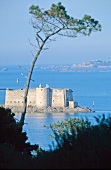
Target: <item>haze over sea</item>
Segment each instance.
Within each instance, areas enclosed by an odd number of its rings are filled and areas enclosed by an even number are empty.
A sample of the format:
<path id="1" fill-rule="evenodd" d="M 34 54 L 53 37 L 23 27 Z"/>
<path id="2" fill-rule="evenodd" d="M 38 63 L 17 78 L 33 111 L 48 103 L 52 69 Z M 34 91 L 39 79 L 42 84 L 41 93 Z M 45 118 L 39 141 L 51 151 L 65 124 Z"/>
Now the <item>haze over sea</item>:
<path id="1" fill-rule="evenodd" d="M 71 118 L 76 117 L 85 118 L 87 117 L 93 124 L 95 121 L 94 116 L 102 115 L 104 113 L 106 116 L 111 115 L 111 70 L 107 69 L 103 70 L 105 71 L 99 72 L 98 70 L 85 72 L 53 72 L 43 67 L 43 69 L 36 67 L 33 72 L 32 79 L 30 84 L 30 88 L 35 88 L 39 86 L 40 83 L 44 87 L 45 87 L 47 83 L 51 88 L 69 88 L 73 90 L 73 96 L 74 100 L 78 102 L 79 106 L 85 106 L 95 110 L 95 112 L 91 113 L 42 113 L 34 114 L 36 113 L 26 114 L 24 129 L 27 133 L 29 142 L 33 144 L 37 143 L 43 149 L 47 150 L 52 143 L 52 139 L 49 136 L 50 133 L 52 133 L 50 129 L 46 129 L 43 125 L 48 125 L 51 123 L 55 123 L 55 122 L 63 120 L 67 118 Z M 29 71 L 29 67 L 28 66 L 24 66 L 20 67 L 16 65 L 14 66 L 2 66 L 0 69 L 0 89 L 8 88 L 11 89 L 16 89 L 25 88 L 26 80 Z M 0 104 L 4 104 L 5 102 L 5 90 L 0 90 Z M 18 119 L 20 118 L 20 114 L 16 115 L 17 120 Z M 18 78 L 18 82 L 17 84 L 17 80 Z"/>

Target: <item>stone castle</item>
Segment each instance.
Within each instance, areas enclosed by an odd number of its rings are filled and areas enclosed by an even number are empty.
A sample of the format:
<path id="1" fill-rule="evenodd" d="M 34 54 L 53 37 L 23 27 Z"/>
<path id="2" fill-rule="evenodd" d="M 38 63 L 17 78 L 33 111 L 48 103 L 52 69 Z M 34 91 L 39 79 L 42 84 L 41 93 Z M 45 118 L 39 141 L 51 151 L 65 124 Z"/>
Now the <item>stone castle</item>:
<path id="1" fill-rule="evenodd" d="M 34 89 L 29 89 L 27 99 L 27 106 L 30 107 L 30 106 L 35 107 L 39 109 L 45 109 L 49 107 L 56 108 L 66 108 L 64 107 L 74 108 L 78 106 L 78 103 L 74 101 L 73 100 L 73 91 L 70 89 L 50 88 L 48 84 L 46 84 L 46 87 L 42 87 L 42 85 L 38 85 L 40 86 Z M 8 107 L 15 107 L 13 106 L 20 107 L 18 106 L 22 107 L 23 105 L 23 101 L 25 89 L 21 89 L 17 90 L 7 89 L 6 91 L 5 102 L 5 106 Z"/>

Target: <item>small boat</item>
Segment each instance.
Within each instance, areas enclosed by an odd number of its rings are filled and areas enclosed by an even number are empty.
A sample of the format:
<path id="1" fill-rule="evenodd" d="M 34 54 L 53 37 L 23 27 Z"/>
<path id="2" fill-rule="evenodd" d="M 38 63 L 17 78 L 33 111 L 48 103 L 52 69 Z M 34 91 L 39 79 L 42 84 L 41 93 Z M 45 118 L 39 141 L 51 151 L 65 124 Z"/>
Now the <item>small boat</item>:
<path id="1" fill-rule="evenodd" d="M 17 79 L 16 83 L 17 81 L 17 85 L 19 83 L 19 79 Z"/>
<path id="2" fill-rule="evenodd" d="M 4 68 L 2 68 L 1 71 L 8 71 L 8 69 Z"/>

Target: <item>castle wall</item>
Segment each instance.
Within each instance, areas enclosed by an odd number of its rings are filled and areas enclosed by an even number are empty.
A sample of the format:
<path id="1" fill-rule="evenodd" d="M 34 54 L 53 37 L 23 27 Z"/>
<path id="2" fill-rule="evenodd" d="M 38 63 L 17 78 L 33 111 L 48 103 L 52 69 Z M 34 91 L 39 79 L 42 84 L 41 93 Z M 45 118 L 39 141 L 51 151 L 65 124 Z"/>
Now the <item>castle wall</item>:
<path id="1" fill-rule="evenodd" d="M 74 101 L 69 101 L 69 108 L 72 109 L 78 107 L 78 102 Z"/>
<path id="2" fill-rule="evenodd" d="M 74 108 L 74 101 L 69 101 L 69 108 L 72 109 Z"/>
<path id="3" fill-rule="evenodd" d="M 53 89 L 52 92 L 52 107 L 55 108 L 64 108 L 65 103 L 64 102 L 65 97 L 64 90 L 62 89 Z"/>
<path id="4" fill-rule="evenodd" d="M 27 101 L 27 105 L 30 106 L 36 106 L 36 89 L 29 89 L 28 94 Z"/>
<path id="5" fill-rule="evenodd" d="M 5 106 L 23 106 L 23 102 L 24 90 L 6 90 Z"/>
<path id="6" fill-rule="evenodd" d="M 27 102 L 27 106 L 35 106 L 39 109 L 44 109 L 49 107 L 49 106 L 53 108 L 63 108 L 67 106 L 69 106 L 69 101 L 73 101 L 73 97 L 72 92 L 74 92 L 70 89 L 51 89 L 47 84 L 45 88 L 44 88 L 40 85 L 35 89 L 29 89 L 28 91 Z M 22 107 L 23 105 L 24 100 L 24 96 L 25 90 L 23 89 L 15 90 L 11 90 L 7 89 L 6 91 L 5 106 L 18 106 Z M 73 105 L 74 104 L 70 103 L 70 107 L 73 107 Z"/>
<path id="7" fill-rule="evenodd" d="M 22 108 L 23 104 L 23 102 L 24 98 L 23 100 L 24 94 L 25 91 L 21 89 L 19 90 L 11 90 L 7 89 L 6 91 L 5 106 L 21 106 Z M 28 91 L 27 104 L 28 106 L 31 105 L 35 106 L 36 102 L 35 103 L 36 98 L 35 94 L 36 96 L 35 89 L 31 89 Z"/>

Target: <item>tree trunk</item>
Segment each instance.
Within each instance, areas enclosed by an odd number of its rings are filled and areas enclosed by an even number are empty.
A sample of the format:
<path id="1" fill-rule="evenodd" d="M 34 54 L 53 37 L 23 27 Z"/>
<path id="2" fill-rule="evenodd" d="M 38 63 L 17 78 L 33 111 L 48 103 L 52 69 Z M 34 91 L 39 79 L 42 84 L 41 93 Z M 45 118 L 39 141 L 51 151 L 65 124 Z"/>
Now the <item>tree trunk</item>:
<path id="1" fill-rule="evenodd" d="M 43 42 L 36 55 L 37 56 L 35 56 L 30 69 L 28 76 L 25 90 L 24 97 L 23 110 L 22 114 L 21 115 L 20 123 L 23 127 L 24 123 L 25 117 L 27 106 L 27 101 L 28 91 L 30 83 L 31 78 L 35 64 L 42 49 L 45 43 L 44 40 Z"/>
<path id="2" fill-rule="evenodd" d="M 31 78 L 35 64 L 41 51 L 42 51 L 43 47 L 48 39 L 52 36 L 56 34 L 62 30 L 61 28 L 59 29 L 55 32 L 54 32 L 51 34 L 47 35 L 44 41 L 43 42 L 42 38 L 38 35 L 42 42 L 41 46 L 40 46 L 38 51 L 36 55 L 35 56 L 33 61 L 29 72 L 27 81 L 25 90 L 24 99 L 23 107 L 23 111 L 21 115 L 20 123 L 23 127 L 24 123 L 25 117 L 27 106 L 27 101 L 28 91 L 30 83 Z"/>

